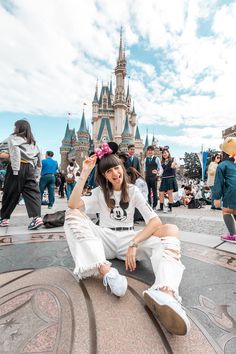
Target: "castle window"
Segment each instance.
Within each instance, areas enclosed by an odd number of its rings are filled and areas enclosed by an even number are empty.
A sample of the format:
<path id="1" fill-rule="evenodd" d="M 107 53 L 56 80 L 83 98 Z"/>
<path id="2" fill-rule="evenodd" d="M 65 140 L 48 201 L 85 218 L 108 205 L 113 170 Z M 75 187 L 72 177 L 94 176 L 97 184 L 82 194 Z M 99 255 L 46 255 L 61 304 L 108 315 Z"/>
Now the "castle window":
<path id="1" fill-rule="evenodd" d="M 107 105 L 107 98 L 103 98 L 103 109 L 107 109 L 108 108 Z"/>

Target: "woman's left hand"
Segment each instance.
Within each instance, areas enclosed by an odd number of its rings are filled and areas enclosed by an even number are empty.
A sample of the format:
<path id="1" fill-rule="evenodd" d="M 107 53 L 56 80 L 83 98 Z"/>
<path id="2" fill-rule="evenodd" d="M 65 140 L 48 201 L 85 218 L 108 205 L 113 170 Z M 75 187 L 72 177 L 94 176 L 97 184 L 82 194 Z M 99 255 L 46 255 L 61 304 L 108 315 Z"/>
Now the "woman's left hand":
<path id="1" fill-rule="evenodd" d="M 131 270 L 129 271 L 134 271 L 136 268 L 136 257 L 137 247 L 129 247 L 128 250 L 125 261 L 126 271 Z"/>
<path id="2" fill-rule="evenodd" d="M 172 168 L 176 168 L 177 166 L 176 162 L 172 162 L 171 167 Z"/>

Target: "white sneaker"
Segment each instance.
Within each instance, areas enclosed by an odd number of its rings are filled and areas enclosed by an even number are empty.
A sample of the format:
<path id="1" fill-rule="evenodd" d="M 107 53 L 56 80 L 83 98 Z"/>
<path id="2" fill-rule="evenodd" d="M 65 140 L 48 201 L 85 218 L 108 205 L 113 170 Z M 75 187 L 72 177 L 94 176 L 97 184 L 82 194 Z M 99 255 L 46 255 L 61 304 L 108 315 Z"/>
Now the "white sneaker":
<path id="1" fill-rule="evenodd" d="M 126 277 L 119 274 L 119 273 L 116 268 L 111 268 L 109 272 L 104 276 L 103 281 L 104 286 L 107 287 L 108 284 L 112 293 L 117 296 L 120 297 L 124 296 L 126 292 L 128 286 Z"/>
<path id="2" fill-rule="evenodd" d="M 170 333 L 178 335 L 185 335 L 189 332 L 190 328 L 190 322 L 184 310 L 179 302 L 175 298 L 168 294 L 161 291 L 152 289 L 149 289 L 143 292 L 144 299 L 146 304 L 152 312 L 153 314 Z"/>

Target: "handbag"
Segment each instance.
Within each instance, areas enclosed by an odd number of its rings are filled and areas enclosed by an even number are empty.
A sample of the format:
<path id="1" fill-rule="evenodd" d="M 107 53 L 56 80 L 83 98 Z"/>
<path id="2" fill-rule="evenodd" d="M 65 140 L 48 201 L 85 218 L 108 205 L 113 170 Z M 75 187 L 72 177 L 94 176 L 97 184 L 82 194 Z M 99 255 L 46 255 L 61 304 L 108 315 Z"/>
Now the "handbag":
<path id="1" fill-rule="evenodd" d="M 43 218 L 43 222 L 45 227 L 47 228 L 51 228 L 63 226 L 65 221 L 65 210 L 61 211 L 58 211 L 54 213 L 50 214 L 45 214 L 45 216 Z"/>

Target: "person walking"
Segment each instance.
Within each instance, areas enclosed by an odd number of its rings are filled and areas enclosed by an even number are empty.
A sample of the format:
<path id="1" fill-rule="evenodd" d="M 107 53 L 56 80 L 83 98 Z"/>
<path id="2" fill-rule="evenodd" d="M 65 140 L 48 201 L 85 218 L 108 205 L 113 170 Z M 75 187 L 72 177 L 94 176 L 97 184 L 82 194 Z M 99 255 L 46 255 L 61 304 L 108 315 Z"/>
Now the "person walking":
<path id="1" fill-rule="evenodd" d="M 177 164 L 174 158 L 172 158 L 169 149 L 165 148 L 163 149 L 162 150 L 162 158 L 161 163 L 163 171 L 161 178 L 161 182 L 159 190 L 160 207 L 159 211 L 163 211 L 165 193 L 167 193 L 169 202 L 168 204 L 169 210 L 167 211 L 171 212 L 172 210 L 172 205 L 174 201 L 173 196 L 173 192 L 174 192 L 178 191 L 178 187 L 176 179 L 176 170 Z"/>
<path id="2" fill-rule="evenodd" d="M 157 193 L 157 179 L 162 173 L 162 168 L 161 163 L 159 157 L 155 156 L 154 155 L 154 146 L 151 145 L 147 147 L 147 156 L 144 160 L 144 168 L 145 178 L 148 188 L 148 201 L 150 205 L 152 205 L 153 209 L 155 209 L 157 205 L 158 200 Z"/>
<path id="3" fill-rule="evenodd" d="M 183 265 L 180 260 L 180 245 L 178 229 L 175 225 L 162 225 L 161 221 L 142 195 L 137 187 L 128 183 L 125 169 L 122 162 L 115 153 L 118 149 L 117 143 L 104 144 L 100 148 L 96 150 L 94 155 L 85 159 L 80 177 L 70 197 L 64 225 L 66 237 L 71 253 L 75 262 L 74 272 L 80 279 L 99 274 L 103 277 L 103 283 L 105 287 L 109 287 L 113 294 L 120 297 L 125 295 L 127 288 L 127 279 L 111 266 L 111 259 L 117 258 L 125 261 L 126 271 L 134 271 L 136 267 L 136 261 L 147 259 L 151 260 L 155 277 L 155 281 L 152 287 L 144 292 L 144 300 L 154 314 L 170 333 L 184 335 L 188 333 L 190 324 L 185 312 L 180 303 L 178 289 L 184 269 Z M 93 190 L 91 196 L 82 196 L 83 186 L 97 161 L 96 179 L 98 187 Z M 135 232 L 133 223 L 135 208 L 139 209 L 147 225 L 142 230 Z M 92 214 L 100 212 L 100 226 L 95 225 L 86 214 Z"/>
<path id="4" fill-rule="evenodd" d="M 66 192 L 67 200 L 69 200 L 71 194 L 75 185 L 76 185 L 76 176 L 79 171 L 79 166 L 75 160 L 74 158 L 69 164 L 67 167 L 67 171 L 65 179 L 66 179 Z"/>
<path id="5" fill-rule="evenodd" d="M 228 230 L 228 234 L 221 236 L 222 240 L 227 242 L 236 243 L 236 227 L 235 223 L 236 219 L 236 138 L 232 137 L 228 137 L 220 147 L 223 152 L 223 161 L 217 166 L 214 185 L 212 190 L 215 209 L 220 207 L 221 199 L 222 197 L 223 206 L 222 210 L 223 218 L 225 224 Z"/>
<path id="6" fill-rule="evenodd" d="M 47 188 L 48 192 L 48 207 L 50 210 L 53 206 L 55 201 L 55 176 L 58 169 L 58 165 L 57 161 L 52 158 L 54 155 L 53 151 L 47 151 L 45 157 L 46 158 L 42 160 L 42 164 L 41 177 L 39 182 L 39 186 L 41 194 L 41 200 L 43 199 L 43 195 L 46 188 Z"/>
<path id="7" fill-rule="evenodd" d="M 219 153 L 212 155 L 212 159 L 208 167 L 207 172 L 207 186 L 209 186 L 211 190 L 211 209 L 216 209 L 214 205 L 214 200 L 212 197 L 212 192 L 214 184 L 216 172 L 218 165 L 221 161 L 221 156 Z M 221 210 L 221 207 L 219 207 L 218 210 Z"/>
<path id="8" fill-rule="evenodd" d="M 11 215 L 19 201 L 21 193 L 25 202 L 28 217 L 32 219 L 28 227 L 29 230 L 34 230 L 39 228 L 43 223 L 41 216 L 41 203 L 39 187 L 35 177 L 35 171 L 36 167 L 40 168 L 41 164 L 40 151 L 33 136 L 29 122 L 23 119 L 23 120 L 16 120 L 14 131 L 6 140 L 8 148 L 8 152 L 0 153 L 0 158 L 9 158 L 9 162 L 6 173 L 3 192 L 2 206 L 0 214 L 0 227 L 8 227 Z"/>
<path id="9" fill-rule="evenodd" d="M 65 184 L 66 180 L 65 179 L 65 174 L 63 169 L 59 174 L 60 182 L 58 192 L 60 198 L 64 198 L 65 196 Z"/>
<path id="10" fill-rule="evenodd" d="M 139 173 L 141 173 L 141 169 L 140 162 L 139 158 L 135 156 L 135 146 L 134 144 L 130 144 L 129 146 L 128 144 L 128 157 L 126 163 L 125 161 L 125 166 L 126 170 L 130 167 L 132 167 L 136 169 Z"/>

